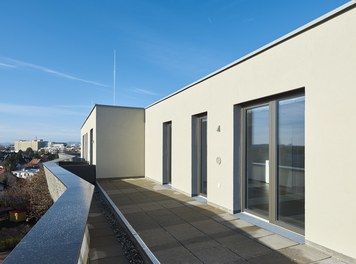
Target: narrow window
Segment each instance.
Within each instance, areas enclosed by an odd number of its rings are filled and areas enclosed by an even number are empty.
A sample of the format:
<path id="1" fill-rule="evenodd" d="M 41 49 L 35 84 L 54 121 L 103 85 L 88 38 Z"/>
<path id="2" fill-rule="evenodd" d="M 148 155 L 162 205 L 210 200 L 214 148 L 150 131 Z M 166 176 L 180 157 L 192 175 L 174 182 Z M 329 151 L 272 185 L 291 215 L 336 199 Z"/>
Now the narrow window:
<path id="1" fill-rule="evenodd" d="M 207 177 L 207 144 L 208 146 L 207 137 L 207 114 L 206 113 L 202 114 L 196 115 L 192 117 L 192 195 L 200 195 L 206 197 L 207 195 L 208 178 Z"/>
<path id="2" fill-rule="evenodd" d="M 90 130 L 89 146 L 90 157 L 89 164 L 92 165 L 93 163 L 93 141 L 94 143 L 93 134 L 93 129 Z"/>
<path id="3" fill-rule="evenodd" d="M 172 122 L 167 122 L 163 123 L 163 184 L 171 184 L 172 180 Z"/>

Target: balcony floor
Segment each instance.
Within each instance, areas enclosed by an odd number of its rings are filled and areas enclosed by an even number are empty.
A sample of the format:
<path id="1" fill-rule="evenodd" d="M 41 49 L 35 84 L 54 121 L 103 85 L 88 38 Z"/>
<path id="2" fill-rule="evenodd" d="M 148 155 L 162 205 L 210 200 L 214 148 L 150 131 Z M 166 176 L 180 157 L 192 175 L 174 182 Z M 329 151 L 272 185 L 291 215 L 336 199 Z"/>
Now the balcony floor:
<path id="1" fill-rule="evenodd" d="M 117 240 L 114 233 L 103 212 L 103 209 L 99 201 L 93 196 L 88 219 L 88 224 L 90 236 L 90 256 L 89 256 L 91 264 L 102 263 L 108 264 L 113 263 L 123 263 L 121 264 L 129 263 L 123 251 L 121 246 Z"/>
<path id="2" fill-rule="evenodd" d="M 262 263 L 266 264 L 291 263 L 345 263 L 309 246 L 300 244 L 256 226 L 214 207 L 197 201 L 175 190 L 167 188 L 146 178 L 137 178 L 133 179 L 102 179 L 98 182 L 148 247 L 161 263 Z"/>

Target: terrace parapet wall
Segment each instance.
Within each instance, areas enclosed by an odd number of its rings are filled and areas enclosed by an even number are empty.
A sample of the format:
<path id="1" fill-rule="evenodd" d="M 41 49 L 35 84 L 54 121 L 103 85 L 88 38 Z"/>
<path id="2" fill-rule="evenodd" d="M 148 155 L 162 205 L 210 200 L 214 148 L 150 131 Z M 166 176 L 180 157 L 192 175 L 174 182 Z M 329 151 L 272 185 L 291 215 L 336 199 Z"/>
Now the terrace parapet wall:
<path id="1" fill-rule="evenodd" d="M 54 203 L 45 214 L 23 239 L 19 243 L 5 260 L 6 264 L 17 263 L 84 263 L 88 262 L 90 238 L 87 226 L 87 221 L 91 202 L 94 190 L 94 186 L 91 184 L 59 166 L 58 163 L 71 158 L 69 155 L 56 160 L 44 163 L 45 172 L 50 193 L 54 201 Z"/>

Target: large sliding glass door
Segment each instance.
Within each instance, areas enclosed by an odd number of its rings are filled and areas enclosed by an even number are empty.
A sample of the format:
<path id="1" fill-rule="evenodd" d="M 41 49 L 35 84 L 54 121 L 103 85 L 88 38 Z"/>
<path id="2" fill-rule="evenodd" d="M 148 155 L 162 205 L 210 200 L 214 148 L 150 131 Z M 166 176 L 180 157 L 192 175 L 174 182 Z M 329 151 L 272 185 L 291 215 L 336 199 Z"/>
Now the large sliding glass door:
<path id="1" fill-rule="evenodd" d="M 297 232 L 303 233 L 304 225 L 304 150 L 305 146 L 304 137 L 304 95 L 296 95 L 292 96 L 284 97 L 269 100 L 261 104 L 253 104 L 242 108 L 242 118 L 243 122 L 242 139 L 243 152 L 242 157 L 243 179 L 243 201 L 242 206 L 244 210 Z"/>

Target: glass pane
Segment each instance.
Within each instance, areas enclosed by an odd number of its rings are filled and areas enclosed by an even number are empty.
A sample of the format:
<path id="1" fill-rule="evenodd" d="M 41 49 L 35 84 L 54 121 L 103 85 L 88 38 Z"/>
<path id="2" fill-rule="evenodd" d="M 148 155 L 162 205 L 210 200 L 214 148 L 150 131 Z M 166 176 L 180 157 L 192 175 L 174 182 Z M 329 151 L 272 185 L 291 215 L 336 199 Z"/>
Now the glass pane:
<path id="1" fill-rule="evenodd" d="M 246 178 L 246 208 L 251 210 L 263 216 L 268 216 L 269 208 L 269 106 L 263 106 L 247 110 L 246 113 Z"/>
<path id="2" fill-rule="evenodd" d="M 304 228 L 304 195 L 305 191 L 304 172 L 304 151 L 305 147 L 304 132 L 304 96 L 300 97 L 279 101 L 278 106 L 278 149 L 278 177 L 277 181 L 278 185 L 278 207 L 277 211 L 278 219 L 289 224 L 302 228 Z"/>
<path id="3" fill-rule="evenodd" d="M 163 183 L 166 184 L 166 183 L 169 184 L 171 183 L 171 128 L 172 126 L 170 122 L 168 123 L 164 123 L 164 135 L 163 140 L 164 140 L 163 145 L 164 149 L 163 152 L 163 173 L 164 171 L 163 179 Z"/>
<path id="4" fill-rule="evenodd" d="M 202 118 L 201 121 L 201 174 L 200 185 L 201 183 L 200 189 L 200 193 L 204 195 L 207 195 L 207 120 L 206 118 Z"/>
<path id="5" fill-rule="evenodd" d="M 171 150 L 172 144 L 172 125 L 173 124 L 169 123 L 167 125 L 167 182 L 170 183 L 171 183 L 171 158 L 172 148 Z"/>

